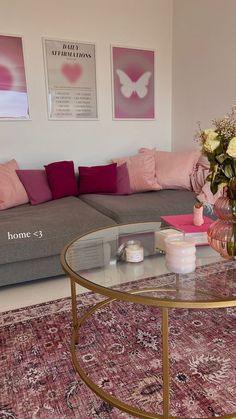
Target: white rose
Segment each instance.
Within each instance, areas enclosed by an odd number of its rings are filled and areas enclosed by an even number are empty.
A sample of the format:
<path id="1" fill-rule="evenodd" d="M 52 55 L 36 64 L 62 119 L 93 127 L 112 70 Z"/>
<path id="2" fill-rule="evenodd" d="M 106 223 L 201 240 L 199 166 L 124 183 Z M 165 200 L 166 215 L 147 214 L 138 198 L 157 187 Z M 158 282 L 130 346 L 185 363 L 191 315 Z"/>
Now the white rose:
<path id="1" fill-rule="evenodd" d="M 230 141 L 228 145 L 228 147 L 226 151 L 226 153 L 230 156 L 234 158 L 236 158 L 236 137 L 233 137 Z"/>
<path id="2" fill-rule="evenodd" d="M 218 138 L 217 140 L 218 134 L 212 129 L 205 129 L 203 132 L 205 140 L 203 146 L 204 150 L 207 152 L 211 153 L 220 145 L 220 141 Z"/>

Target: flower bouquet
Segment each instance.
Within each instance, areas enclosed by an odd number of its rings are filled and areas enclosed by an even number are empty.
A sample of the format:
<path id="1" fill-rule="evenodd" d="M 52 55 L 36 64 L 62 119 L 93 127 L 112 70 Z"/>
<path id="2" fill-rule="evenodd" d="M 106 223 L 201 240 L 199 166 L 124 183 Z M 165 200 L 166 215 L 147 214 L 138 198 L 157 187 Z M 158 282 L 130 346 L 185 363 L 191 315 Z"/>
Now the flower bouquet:
<path id="1" fill-rule="evenodd" d="M 220 218 L 212 223 L 208 231 L 208 241 L 210 245 L 224 257 L 228 259 L 236 259 L 236 107 L 234 106 L 229 114 L 222 118 L 213 120 L 213 128 L 203 129 L 199 128 L 197 135 L 201 142 L 202 152 L 208 159 L 210 163 L 209 173 L 207 179 L 210 183 L 210 189 L 214 195 L 219 190 L 223 188 L 223 195 L 215 201 L 214 212 Z"/>
<path id="2" fill-rule="evenodd" d="M 210 182 L 210 187 L 213 194 L 215 194 L 219 189 L 224 188 L 228 197 L 232 199 L 236 199 L 236 106 L 233 106 L 231 112 L 221 119 L 212 120 L 214 128 L 210 128 L 202 130 L 200 126 L 197 135 L 201 142 L 202 149 L 202 153 L 207 156 L 210 163 L 210 167 L 209 174 L 207 178 Z"/>

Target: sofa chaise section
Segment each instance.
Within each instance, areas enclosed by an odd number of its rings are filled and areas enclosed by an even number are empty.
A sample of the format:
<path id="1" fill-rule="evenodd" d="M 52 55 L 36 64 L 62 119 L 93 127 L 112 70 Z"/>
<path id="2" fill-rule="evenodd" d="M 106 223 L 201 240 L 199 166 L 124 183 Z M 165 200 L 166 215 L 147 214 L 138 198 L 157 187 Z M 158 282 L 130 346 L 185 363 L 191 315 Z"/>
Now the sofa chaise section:
<path id="1" fill-rule="evenodd" d="M 187 190 L 161 190 L 157 191 L 140 193 L 124 196 L 106 195 L 90 194 L 80 195 L 80 199 L 81 199 L 92 207 L 111 218 L 117 223 L 123 223 L 153 221 L 160 221 L 160 217 L 166 215 L 172 215 L 192 213 L 194 204 L 196 203 L 196 195 L 194 192 Z"/>
<path id="2" fill-rule="evenodd" d="M 64 246 L 73 239 L 80 235 L 99 228 L 114 225 L 114 221 L 76 197 L 69 197 L 48 202 L 35 206 L 27 204 L 1 211 L 0 214 L 0 286 L 42 278 L 50 277 L 63 274 L 59 256 Z"/>

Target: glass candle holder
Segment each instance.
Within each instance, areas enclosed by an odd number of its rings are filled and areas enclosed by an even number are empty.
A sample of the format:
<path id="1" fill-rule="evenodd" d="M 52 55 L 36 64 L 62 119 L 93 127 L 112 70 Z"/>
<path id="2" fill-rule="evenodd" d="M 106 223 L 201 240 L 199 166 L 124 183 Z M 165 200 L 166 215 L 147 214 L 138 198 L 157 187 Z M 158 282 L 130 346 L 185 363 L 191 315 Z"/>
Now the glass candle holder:
<path id="1" fill-rule="evenodd" d="M 194 242 L 182 236 L 183 237 L 170 237 L 165 239 L 166 255 L 166 265 L 169 271 L 176 273 L 184 274 L 193 272 L 196 267 L 196 247 Z"/>
<path id="2" fill-rule="evenodd" d="M 125 258 L 126 262 L 133 262 L 131 263 L 139 262 L 143 261 L 144 257 L 144 249 L 140 242 L 136 240 L 130 240 L 129 242 L 128 240 L 125 250 Z"/>

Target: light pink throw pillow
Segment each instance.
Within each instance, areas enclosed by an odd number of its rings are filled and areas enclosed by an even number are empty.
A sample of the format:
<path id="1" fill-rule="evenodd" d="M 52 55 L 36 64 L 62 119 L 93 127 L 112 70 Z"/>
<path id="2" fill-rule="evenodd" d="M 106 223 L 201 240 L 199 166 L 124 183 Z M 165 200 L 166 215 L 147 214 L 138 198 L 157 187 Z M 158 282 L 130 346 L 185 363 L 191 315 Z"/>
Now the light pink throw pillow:
<path id="1" fill-rule="evenodd" d="M 221 196 L 223 196 L 223 188 L 219 190 L 218 191 L 217 193 L 213 195 L 210 188 L 210 182 L 208 181 L 207 180 L 201 190 L 201 192 L 197 195 L 197 199 L 201 202 L 206 204 L 207 203 L 213 205 L 214 205 L 217 199 Z"/>
<path id="2" fill-rule="evenodd" d="M 199 194 L 204 186 L 206 182 L 206 179 L 209 173 L 210 164 L 206 156 L 202 155 L 200 155 L 197 164 L 192 173 L 190 177 L 191 184 L 193 191 L 197 194 Z"/>
<path id="3" fill-rule="evenodd" d="M 155 159 L 155 170 L 157 183 L 161 185 L 163 189 L 186 189 L 191 190 L 190 176 L 194 169 L 196 165 L 200 155 L 200 151 L 196 150 L 180 152 L 155 151 L 155 149 L 140 149 L 139 152 L 146 155 L 153 155 Z"/>
<path id="4" fill-rule="evenodd" d="M 162 189 L 160 185 L 156 180 L 155 175 L 155 160 L 153 155 L 144 153 L 145 154 L 140 154 L 128 157 L 115 159 L 111 160 L 119 166 L 125 163 L 127 164 L 130 182 L 130 188 L 133 193 L 139 192 L 143 192 L 153 190 L 158 190 Z"/>
<path id="5" fill-rule="evenodd" d="M 214 205 L 217 199 L 221 196 L 223 196 L 223 188 L 219 190 L 216 194 L 213 195 L 210 188 L 210 181 L 205 180 L 209 174 L 210 164 L 206 156 L 202 155 L 201 155 L 197 163 L 196 169 L 194 171 L 191 176 L 191 181 L 193 189 L 198 195 L 197 194 L 197 199 L 201 202 L 205 204 L 209 204 Z"/>
<path id="6" fill-rule="evenodd" d="M 16 170 L 19 169 L 17 162 L 14 159 L 4 164 L 0 164 L 0 210 L 3 210 L 12 207 L 27 203 L 29 199 L 26 192 L 24 187 L 16 174 Z"/>

